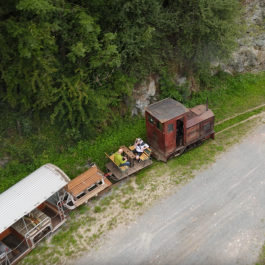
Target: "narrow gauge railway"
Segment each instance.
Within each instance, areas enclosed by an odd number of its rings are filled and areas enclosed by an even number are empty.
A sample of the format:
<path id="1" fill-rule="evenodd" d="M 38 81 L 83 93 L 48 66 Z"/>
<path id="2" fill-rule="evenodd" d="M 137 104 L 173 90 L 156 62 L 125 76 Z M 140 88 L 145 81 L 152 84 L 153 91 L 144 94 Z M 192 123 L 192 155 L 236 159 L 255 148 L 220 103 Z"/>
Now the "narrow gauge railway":
<path id="1" fill-rule="evenodd" d="M 172 99 L 168 98 L 148 106 L 145 110 L 146 124 L 146 137 L 149 148 L 145 149 L 141 156 L 141 162 L 136 161 L 133 151 L 136 146 L 121 146 L 125 155 L 130 163 L 130 166 L 118 166 L 114 160 L 114 154 L 106 155 L 109 158 L 110 162 L 106 164 L 106 175 L 94 165 L 86 171 L 72 180 L 59 168 L 51 164 L 44 165 L 4 192 L 0 196 L 0 264 L 11 265 L 16 263 L 31 251 L 44 237 L 53 232 L 66 222 L 70 212 L 93 197 L 105 192 L 114 186 L 109 179 L 120 181 L 143 169 L 153 164 L 152 157 L 159 161 L 167 162 L 168 159 L 178 156 L 191 149 L 202 144 L 206 139 L 210 138 L 214 139 L 214 114 L 208 107 L 208 99 L 206 105 L 201 105 L 188 109 L 180 103 Z"/>

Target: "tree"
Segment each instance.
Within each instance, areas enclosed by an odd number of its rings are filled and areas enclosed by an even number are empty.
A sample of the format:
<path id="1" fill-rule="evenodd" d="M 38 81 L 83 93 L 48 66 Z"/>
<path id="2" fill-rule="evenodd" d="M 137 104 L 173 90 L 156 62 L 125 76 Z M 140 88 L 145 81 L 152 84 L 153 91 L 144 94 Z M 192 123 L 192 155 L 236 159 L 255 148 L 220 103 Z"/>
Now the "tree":
<path id="1" fill-rule="evenodd" d="M 62 125 L 73 128 L 77 132 L 87 136 L 107 125 L 119 115 L 120 103 L 125 97 L 129 97 L 134 84 L 151 72 L 160 72 L 165 66 L 182 63 L 190 69 L 202 69 L 212 60 L 219 58 L 227 58 L 235 47 L 236 19 L 239 5 L 237 0 L 103 0 L 12 0 L 2 2 L 0 10 L 0 91 L 0 97 L 14 107 L 18 108 L 22 111 L 33 109 L 36 117 L 42 111 L 52 110 L 51 121 L 61 121 Z"/>

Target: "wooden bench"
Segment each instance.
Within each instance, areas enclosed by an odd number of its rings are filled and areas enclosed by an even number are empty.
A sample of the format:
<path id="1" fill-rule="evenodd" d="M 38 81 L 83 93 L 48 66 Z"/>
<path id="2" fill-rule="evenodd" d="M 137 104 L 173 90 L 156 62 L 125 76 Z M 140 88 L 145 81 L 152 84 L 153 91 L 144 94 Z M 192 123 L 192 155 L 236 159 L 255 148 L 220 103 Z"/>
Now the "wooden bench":
<path id="1" fill-rule="evenodd" d="M 127 171 L 129 167 L 127 166 L 123 166 L 121 167 L 116 164 L 114 160 L 114 155 L 116 154 L 111 154 L 113 155 L 109 156 L 105 153 L 108 158 L 117 166 L 122 173 L 126 172 Z"/>
<path id="2" fill-rule="evenodd" d="M 143 152 L 141 156 L 140 157 L 141 160 L 145 162 L 146 160 L 150 159 L 151 151 L 149 148 L 146 148 Z M 134 146 L 130 146 L 129 148 L 131 151 L 135 150 L 135 147 Z"/>
<path id="3" fill-rule="evenodd" d="M 69 182 L 67 186 L 67 191 L 68 191 L 74 196 L 79 196 L 77 195 L 84 191 L 91 186 L 101 180 L 103 176 L 102 177 L 99 173 L 98 175 L 98 170 L 96 166 L 95 167 L 91 167 L 91 168 L 80 175 L 74 179 Z"/>

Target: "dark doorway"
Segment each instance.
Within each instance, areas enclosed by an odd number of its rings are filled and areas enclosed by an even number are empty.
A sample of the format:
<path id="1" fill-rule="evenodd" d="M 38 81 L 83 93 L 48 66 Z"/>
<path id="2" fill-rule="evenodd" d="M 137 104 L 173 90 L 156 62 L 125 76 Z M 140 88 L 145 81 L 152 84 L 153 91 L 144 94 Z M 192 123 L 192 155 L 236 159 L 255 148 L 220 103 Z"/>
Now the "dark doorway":
<path id="1" fill-rule="evenodd" d="M 182 118 L 178 120 L 177 121 L 177 127 L 176 125 L 177 129 L 176 142 L 176 146 L 179 147 L 183 146 L 183 137 L 184 133 L 183 122 L 183 118 Z"/>
<path id="2" fill-rule="evenodd" d="M 5 245 L 11 249 L 12 249 L 12 254 L 10 259 L 10 263 L 11 263 L 15 260 L 25 252 L 28 250 L 27 244 L 25 240 L 22 243 L 22 240 L 17 237 L 11 233 L 1 241 L 5 244 Z"/>
<path id="3" fill-rule="evenodd" d="M 51 222 L 52 222 L 53 229 L 58 225 L 61 223 L 61 219 L 60 218 L 59 213 L 57 213 L 52 210 L 48 207 L 47 206 L 41 211 L 43 212 L 48 216 L 51 218 Z"/>

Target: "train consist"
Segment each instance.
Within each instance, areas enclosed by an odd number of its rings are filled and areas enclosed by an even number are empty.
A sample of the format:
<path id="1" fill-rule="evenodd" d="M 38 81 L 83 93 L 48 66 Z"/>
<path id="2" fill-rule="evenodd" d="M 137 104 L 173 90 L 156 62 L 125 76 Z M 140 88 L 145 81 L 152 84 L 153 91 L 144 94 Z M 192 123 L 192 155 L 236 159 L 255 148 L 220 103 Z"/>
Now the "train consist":
<path id="1" fill-rule="evenodd" d="M 148 106 L 145 111 L 146 123 L 147 141 L 149 148 L 145 149 L 141 155 L 141 163 L 135 161 L 134 146 L 121 146 L 125 155 L 130 162 L 130 166 L 118 166 L 114 160 L 114 154 L 106 156 L 111 160 L 106 165 L 106 174 L 100 171 L 95 165 L 90 167 L 88 170 L 72 180 L 59 168 L 51 164 L 44 165 L 0 195 L 0 264 L 11 265 L 16 263 L 34 248 L 39 241 L 57 229 L 66 221 L 70 211 L 113 186 L 109 178 L 116 181 L 123 179 L 148 166 L 153 163 L 151 156 L 158 160 L 166 162 L 170 158 L 178 156 L 187 151 L 201 144 L 208 138 L 214 139 L 214 114 L 208 107 L 208 103 L 206 105 L 201 105 L 188 109 L 180 103 L 172 99 L 168 98 Z"/>

